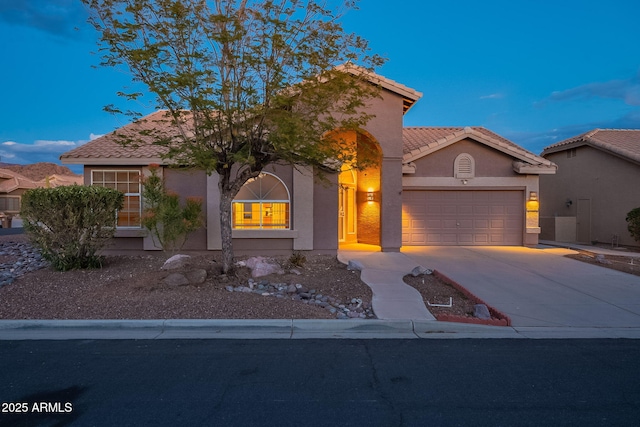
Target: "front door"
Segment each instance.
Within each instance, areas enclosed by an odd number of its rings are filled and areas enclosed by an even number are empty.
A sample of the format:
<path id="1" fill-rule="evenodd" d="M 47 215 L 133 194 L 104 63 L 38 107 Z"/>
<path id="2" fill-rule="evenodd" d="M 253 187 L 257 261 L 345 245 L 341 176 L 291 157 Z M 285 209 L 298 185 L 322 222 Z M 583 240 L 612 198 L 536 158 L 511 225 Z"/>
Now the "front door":
<path id="1" fill-rule="evenodd" d="M 357 243 L 357 234 L 356 225 L 357 221 L 356 210 L 356 175 L 354 170 L 344 165 L 339 180 L 338 196 L 339 200 L 338 206 L 339 210 L 338 215 L 338 237 L 340 243 Z"/>
<path id="2" fill-rule="evenodd" d="M 342 243 L 353 243 L 357 241 L 356 229 L 355 198 L 356 189 L 355 186 L 347 185 L 341 185 L 339 191 L 339 222 L 338 226 L 339 234 L 339 241 Z"/>

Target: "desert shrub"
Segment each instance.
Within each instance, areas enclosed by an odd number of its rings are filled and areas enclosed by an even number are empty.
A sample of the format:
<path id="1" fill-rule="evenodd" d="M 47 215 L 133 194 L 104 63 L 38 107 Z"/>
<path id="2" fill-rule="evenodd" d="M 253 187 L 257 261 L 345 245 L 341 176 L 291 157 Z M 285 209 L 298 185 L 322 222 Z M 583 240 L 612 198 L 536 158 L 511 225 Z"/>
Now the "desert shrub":
<path id="1" fill-rule="evenodd" d="M 145 205 L 142 219 L 142 223 L 151 233 L 155 243 L 164 250 L 175 251 L 183 246 L 189 233 L 193 232 L 202 226 L 202 200 L 198 198 L 187 198 L 185 205 L 181 207 L 179 195 L 166 190 L 163 180 L 159 175 L 157 166 L 153 165 L 149 168 L 152 174 L 143 180 L 144 185 L 142 194 Z"/>
<path id="2" fill-rule="evenodd" d="M 291 255 L 288 261 L 289 261 L 290 265 L 297 267 L 301 267 L 305 264 L 306 260 L 306 256 L 301 252 L 297 251 Z"/>
<path id="3" fill-rule="evenodd" d="M 100 251 L 115 233 L 116 220 L 116 211 L 123 206 L 124 194 L 116 190 L 100 187 L 91 187 L 74 185 L 54 188 L 39 188 L 26 191 L 22 197 L 21 215 L 25 231 L 33 244 L 40 249 L 44 258 L 51 262 L 55 269 L 61 271 L 83 268 L 93 268 L 101 265 Z"/>
<path id="4" fill-rule="evenodd" d="M 636 241 L 640 242 L 640 207 L 632 210 L 627 214 L 626 220 L 628 224 L 628 229 L 631 235 Z"/>

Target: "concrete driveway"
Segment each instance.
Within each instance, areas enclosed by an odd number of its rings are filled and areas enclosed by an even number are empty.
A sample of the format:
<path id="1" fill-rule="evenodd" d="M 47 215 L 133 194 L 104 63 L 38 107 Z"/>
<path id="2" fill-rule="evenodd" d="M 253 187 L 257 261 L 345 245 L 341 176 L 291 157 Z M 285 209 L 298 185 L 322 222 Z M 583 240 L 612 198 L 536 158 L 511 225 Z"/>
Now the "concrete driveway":
<path id="1" fill-rule="evenodd" d="M 402 252 L 419 264 L 439 271 L 457 282 L 486 302 L 510 317 L 514 326 L 584 327 L 613 328 L 640 327 L 640 277 L 570 259 L 562 256 L 573 251 L 558 248 L 546 247 L 535 249 L 520 247 L 403 247 Z"/>

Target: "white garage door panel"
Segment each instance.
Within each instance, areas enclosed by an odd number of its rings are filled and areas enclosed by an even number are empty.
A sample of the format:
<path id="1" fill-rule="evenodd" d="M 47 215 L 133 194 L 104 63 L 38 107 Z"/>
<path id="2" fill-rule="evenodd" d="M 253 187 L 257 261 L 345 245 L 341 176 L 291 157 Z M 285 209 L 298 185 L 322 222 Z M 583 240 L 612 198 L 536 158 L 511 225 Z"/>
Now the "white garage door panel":
<path id="1" fill-rule="evenodd" d="M 419 191 L 403 191 L 403 245 L 521 245 L 523 241 L 524 207 L 523 191 Z"/>

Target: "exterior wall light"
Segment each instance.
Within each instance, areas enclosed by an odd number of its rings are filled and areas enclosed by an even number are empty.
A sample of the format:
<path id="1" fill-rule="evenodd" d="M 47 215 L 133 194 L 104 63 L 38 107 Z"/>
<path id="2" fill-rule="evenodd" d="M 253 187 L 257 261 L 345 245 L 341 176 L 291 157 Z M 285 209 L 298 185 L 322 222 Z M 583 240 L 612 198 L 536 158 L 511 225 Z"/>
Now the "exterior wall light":
<path id="1" fill-rule="evenodd" d="M 527 202 L 526 203 L 526 208 L 527 212 L 538 212 L 539 210 L 539 205 L 538 196 L 537 192 L 533 191 L 532 190 L 529 194 L 529 198 Z"/>
<path id="2" fill-rule="evenodd" d="M 368 191 L 367 194 L 367 201 L 369 202 L 373 202 L 374 200 L 374 192 L 372 191 Z"/>
<path id="3" fill-rule="evenodd" d="M 530 191 L 528 200 L 526 202 L 526 224 L 527 232 L 532 232 L 539 233 L 539 208 L 538 193 L 534 191 Z"/>

